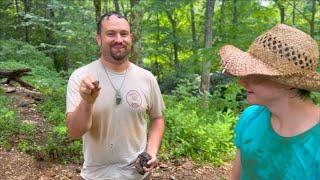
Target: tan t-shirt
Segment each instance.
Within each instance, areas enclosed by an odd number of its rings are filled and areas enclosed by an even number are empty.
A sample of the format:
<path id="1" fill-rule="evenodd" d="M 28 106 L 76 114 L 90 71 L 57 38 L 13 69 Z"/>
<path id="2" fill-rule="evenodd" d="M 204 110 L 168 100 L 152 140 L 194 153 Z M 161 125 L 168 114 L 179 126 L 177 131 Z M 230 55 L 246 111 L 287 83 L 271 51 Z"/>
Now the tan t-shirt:
<path id="1" fill-rule="evenodd" d="M 161 117 L 164 109 L 164 104 L 158 84 L 152 73 L 137 66 L 131 63 L 126 73 L 118 73 L 108 70 L 109 76 L 116 89 L 120 88 L 123 80 L 125 78 L 123 85 L 120 91 L 122 99 L 120 104 L 116 106 L 115 96 L 115 92 L 100 61 L 101 60 L 97 60 L 76 70 L 71 76 L 68 83 L 67 92 L 67 112 L 73 112 L 82 99 L 79 93 L 79 87 L 81 79 L 89 75 L 96 79 L 100 82 L 101 91 L 95 102 L 93 109 L 93 117 L 91 130 L 83 135 L 83 144 L 84 162 L 81 176 L 86 179 L 143 179 L 142 175 L 138 174 L 134 166 L 134 163 L 139 153 L 145 151 L 147 140 L 147 130 L 146 111 L 153 118 Z"/>

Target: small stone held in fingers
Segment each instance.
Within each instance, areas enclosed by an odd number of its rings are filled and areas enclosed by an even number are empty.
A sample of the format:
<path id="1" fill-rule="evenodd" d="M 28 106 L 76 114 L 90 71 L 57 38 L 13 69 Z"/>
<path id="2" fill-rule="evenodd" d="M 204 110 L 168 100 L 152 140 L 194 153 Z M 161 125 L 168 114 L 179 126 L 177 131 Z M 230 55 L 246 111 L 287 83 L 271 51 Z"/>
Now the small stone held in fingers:
<path id="1" fill-rule="evenodd" d="M 99 81 L 95 81 L 91 83 L 93 84 L 95 88 L 98 88 L 99 86 Z"/>

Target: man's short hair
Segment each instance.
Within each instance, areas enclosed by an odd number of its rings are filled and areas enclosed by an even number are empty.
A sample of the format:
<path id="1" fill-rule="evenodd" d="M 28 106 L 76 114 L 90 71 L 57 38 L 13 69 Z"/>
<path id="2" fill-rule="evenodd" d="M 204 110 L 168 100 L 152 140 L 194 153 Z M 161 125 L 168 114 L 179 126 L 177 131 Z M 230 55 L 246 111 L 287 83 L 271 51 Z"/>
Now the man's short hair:
<path id="1" fill-rule="evenodd" d="M 122 18 L 126 20 L 127 21 L 128 21 L 126 17 L 121 14 L 122 13 L 111 11 L 113 12 L 110 12 L 106 13 L 101 16 L 100 16 L 99 20 L 97 24 L 97 34 L 100 34 L 101 32 L 101 22 L 106 19 L 108 20 L 110 16 L 114 16 L 113 15 L 119 18 Z"/>

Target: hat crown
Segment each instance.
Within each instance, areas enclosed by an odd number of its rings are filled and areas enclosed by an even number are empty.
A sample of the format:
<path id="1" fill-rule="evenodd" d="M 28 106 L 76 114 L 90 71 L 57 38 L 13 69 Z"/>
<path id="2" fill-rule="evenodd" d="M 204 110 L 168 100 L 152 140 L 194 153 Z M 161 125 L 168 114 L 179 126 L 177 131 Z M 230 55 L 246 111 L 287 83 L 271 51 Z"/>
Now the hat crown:
<path id="1" fill-rule="evenodd" d="M 295 28 L 293 28 L 284 24 L 278 24 L 278 25 L 256 38 L 251 46 L 248 51 L 251 55 L 261 60 L 265 63 L 269 65 L 286 74 L 291 74 L 301 72 L 308 70 L 315 71 L 317 66 L 317 61 L 319 54 L 318 49 L 317 42 L 314 40 L 307 34 Z"/>

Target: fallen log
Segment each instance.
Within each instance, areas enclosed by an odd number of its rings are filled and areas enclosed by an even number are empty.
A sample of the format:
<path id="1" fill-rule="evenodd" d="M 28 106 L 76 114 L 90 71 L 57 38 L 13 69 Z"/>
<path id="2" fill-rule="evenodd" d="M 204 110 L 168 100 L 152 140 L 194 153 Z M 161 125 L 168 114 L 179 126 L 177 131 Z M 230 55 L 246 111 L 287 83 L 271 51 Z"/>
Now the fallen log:
<path id="1" fill-rule="evenodd" d="M 35 87 L 34 87 L 28 83 L 22 80 L 21 77 L 27 75 L 31 75 L 28 73 L 32 71 L 31 70 L 30 68 L 22 68 L 20 69 L 11 70 L 5 69 L 0 69 L 0 78 L 6 78 L 8 79 L 4 82 L 7 84 L 10 84 L 11 80 L 12 81 L 18 82 L 21 86 L 31 90 L 35 89 Z"/>

